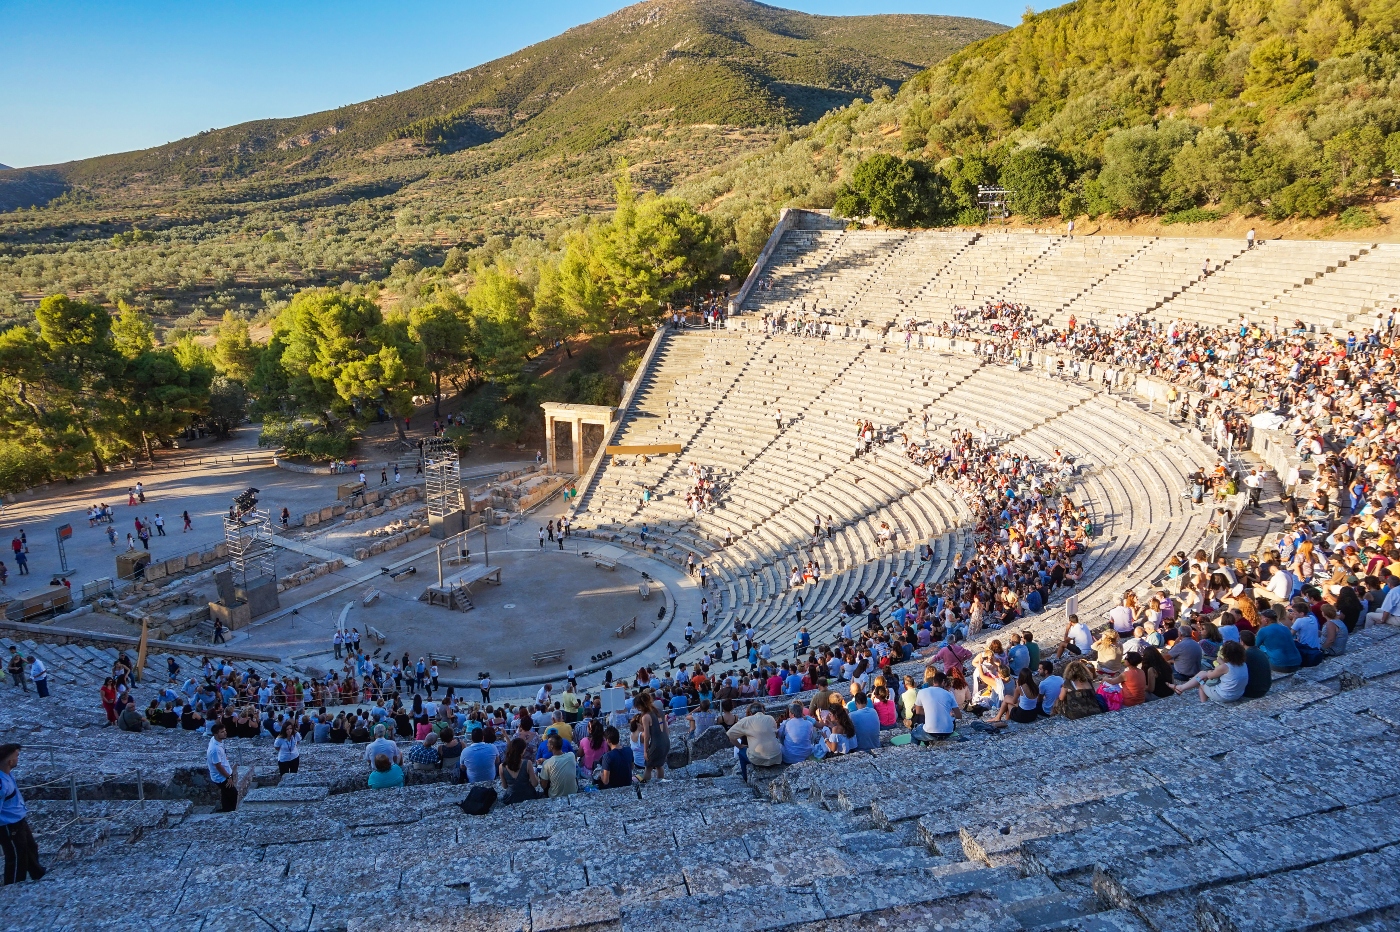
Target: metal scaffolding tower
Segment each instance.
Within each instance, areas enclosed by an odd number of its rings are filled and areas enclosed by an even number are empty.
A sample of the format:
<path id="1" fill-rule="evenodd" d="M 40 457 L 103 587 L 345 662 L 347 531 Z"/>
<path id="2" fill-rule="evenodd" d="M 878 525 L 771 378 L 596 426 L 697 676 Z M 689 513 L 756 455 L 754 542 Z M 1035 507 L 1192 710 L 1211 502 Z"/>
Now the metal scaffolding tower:
<path id="1" fill-rule="evenodd" d="M 459 457 L 451 441 L 435 438 L 426 442 L 423 449 L 428 517 L 441 520 L 445 515 L 465 509 L 461 491 Z"/>
<path id="2" fill-rule="evenodd" d="M 274 526 L 269 510 L 252 509 L 235 518 L 224 517 L 224 529 L 231 567 L 237 582 L 246 589 L 250 582 L 266 576 L 275 576 L 275 549 L 273 543 Z"/>

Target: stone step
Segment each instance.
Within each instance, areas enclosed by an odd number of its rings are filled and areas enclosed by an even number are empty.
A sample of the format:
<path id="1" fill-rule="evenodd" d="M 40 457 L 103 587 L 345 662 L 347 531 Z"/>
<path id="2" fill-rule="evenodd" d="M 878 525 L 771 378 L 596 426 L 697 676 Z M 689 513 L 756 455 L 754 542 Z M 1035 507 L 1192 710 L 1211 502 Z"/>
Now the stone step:
<path id="1" fill-rule="evenodd" d="M 1297 932 L 1314 929 L 1336 929 L 1343 921 L 1367 917 L 1388 909 L 1400 908 L 1400 888 L 1395 881 L 1400 875 L 1400 847 L 1388 847 L 1372 853 L 1209 890 L 1199 897 L 1194 915 L 1202 932 Z"/>

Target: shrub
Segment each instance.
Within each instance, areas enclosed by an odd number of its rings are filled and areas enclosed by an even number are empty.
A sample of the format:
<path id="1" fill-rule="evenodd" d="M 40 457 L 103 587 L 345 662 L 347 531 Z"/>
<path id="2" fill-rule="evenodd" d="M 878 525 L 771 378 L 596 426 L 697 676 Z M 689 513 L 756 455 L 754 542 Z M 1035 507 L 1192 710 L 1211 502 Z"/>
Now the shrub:
<path id="1" fill-rule="evenodd" d="M 1380 217 L 1370 208 L 1353 206 L 1344 209 L 1338 218 L 1337 224 L 1342 229 L 1362 229 L 1380 224 Z"/>
<path id="2" fill-rule="evenodd" d="M 1162 223 L 1167 225 L 1180 224 L 1191 224 L 1217 221 L 1224 215 L 1219 212 L 1201 208 L 1190 208 L 1164 214 L 1161 219 Z"/>
<path id="3" fill-rule="evenodd" d="M 459 456 L 466 456 L 470 448 L 470 440 L 472 433 L 470 429 L 464 426 L 453 426 L 445 429 L 443 437 L 452 443 Z"/>
<path id="4" fill-rule="evenodd" d="M 643 354 L 639 351 L 629 351 L 625 356 L 624 356 L 619 365 L 618 371 L 621 378 L 627 381 L 631 381 L 635 375 L 643 358 Z"/>
<path id="5" fill-rule="evenodd" d="M 353 439 L 349 432 L 344 430 L 331 430 L 301 421 L 276 421 L 270 420 L 265 422 L 258 441 L 260 447 L 278 447 L 285 456 L 306 457 L 316 461 L 326 461 L 347 456 Z"/>

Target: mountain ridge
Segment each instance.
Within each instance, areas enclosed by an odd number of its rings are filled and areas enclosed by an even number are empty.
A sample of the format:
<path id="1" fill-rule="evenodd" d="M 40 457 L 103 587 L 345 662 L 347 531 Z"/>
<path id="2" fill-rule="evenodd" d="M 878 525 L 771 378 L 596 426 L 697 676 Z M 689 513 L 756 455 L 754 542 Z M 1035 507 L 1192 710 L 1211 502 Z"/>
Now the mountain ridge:
<path id="1" fill-rule="evenodd" d="M 51 165 L 9 170 L 0 175 L 0 208 L 28 205 L 4 201 L 42 196 L 55 186 L 114 189 L 129 183 L 191 187 L 210 182 L 313 173 L 332 166 L 351 171 L 361 162 L 392 162 L 435 156 L 483 146 L 506 136 L 535 137 L 512 147 L 522 155 L 553 149 L 585 149 L 616 133 L 616 120 L 645 114 L 671 123 L 743 126 L 793 126 L 811 122 L 825 112 L 884 86 L 892 89 L 956 48 L 1006 28 L 986 21 L 906 14 L 851 17 L 813 16 L 745 0 L 647 0 L 502 57 L 394 94 L 296 117 L 260 119 L 203 132 L 164 145 Z"/>

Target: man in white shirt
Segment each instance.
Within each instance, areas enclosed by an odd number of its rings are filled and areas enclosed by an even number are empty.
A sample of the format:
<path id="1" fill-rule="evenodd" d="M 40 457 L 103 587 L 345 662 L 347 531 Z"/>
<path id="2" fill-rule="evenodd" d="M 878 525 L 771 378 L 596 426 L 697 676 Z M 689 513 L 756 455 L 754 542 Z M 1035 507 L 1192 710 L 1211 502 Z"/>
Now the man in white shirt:
<path id="1" fill-rule="evenodd" d="M 1274 601 L 1285 602 L 1290 598 L 1294 587 L 1294 578 L 1292 573 L 1274 563 L 1271 567 L 1272 574 L 1265 587 L 1272 596 Z"/>
<path id="2" fill-rule="evenodd" d="M 1248 492 L 1248 503 L 1251 508 L 1258 509 L 1262 492 L 1263 484 L 1262 477 L 1259 476 L 1257 469 L 1251 469 L 1249 473 L 1245 476 L 1243 482 Z"/>
<path id="3" fill-rule="evenodd" d="M 947 676 L 943 673 L 930 668 L 925 673 L 925 687 L 918 692 L 916 702 L 923 709 L 924 723 L 912 730 L 912 740 L 921 743 L 945 740 L 954 733 L 954 720 L 961 718 L 962 713 L 954 696 L 946 688 Z"/>
<path id="4" fill-rule="evenodd" d="M 28 660 L 30 664 L 30 679 L 34 683 L 39 698 L 46 698 L 49 694 L 47 682 L 47 674 L 45 665 L 36 656 L 30 656 Z"/>
<path id="5" fill-rule="evenodd" d="M 1088 625 L 1080 620 L 1076 613 L 1067 615 L 1068 623 L 1063 641 L 1056 653 L 1057 660 L 1067 651 L 1079 656 L 1087 655 L 1093 644 L 1093 635 Z"/>
<path id="6" fill-rule="evenodd" d="M 376 755 L 380 753 L 386 754 L 391 762 L 402 765 L 403 761 L 402 754 L 396 743 L 386 737 L 388 730 L 385 724 L 377 724 L 373 729 L 374 739 L 367 744 L 364 754 L 364 760 L 372 766 Z"/>
<path id="7" fill-rule="evenodd" d="M 1386 595 L 1378 611 L 1367 612 L 1366 621 L 1367 626 L 1382 624 L 1400 624 L 1400 585 L 1392 587 Z"/>
<path id="8" fill-rule="evenodd" d="M 207 749 L 206 758 L 210 781 L 219 789 L 221 802 L 220 812 L 231 812 L 236 810 L 238 803 L 238 791 L 235 783 L 237 772 L 236 766 L 231 766 L 222 743 L 226 735 L 226 728 L 221 720 L 215 722 L 210 730 L 211 736 Z"/>

